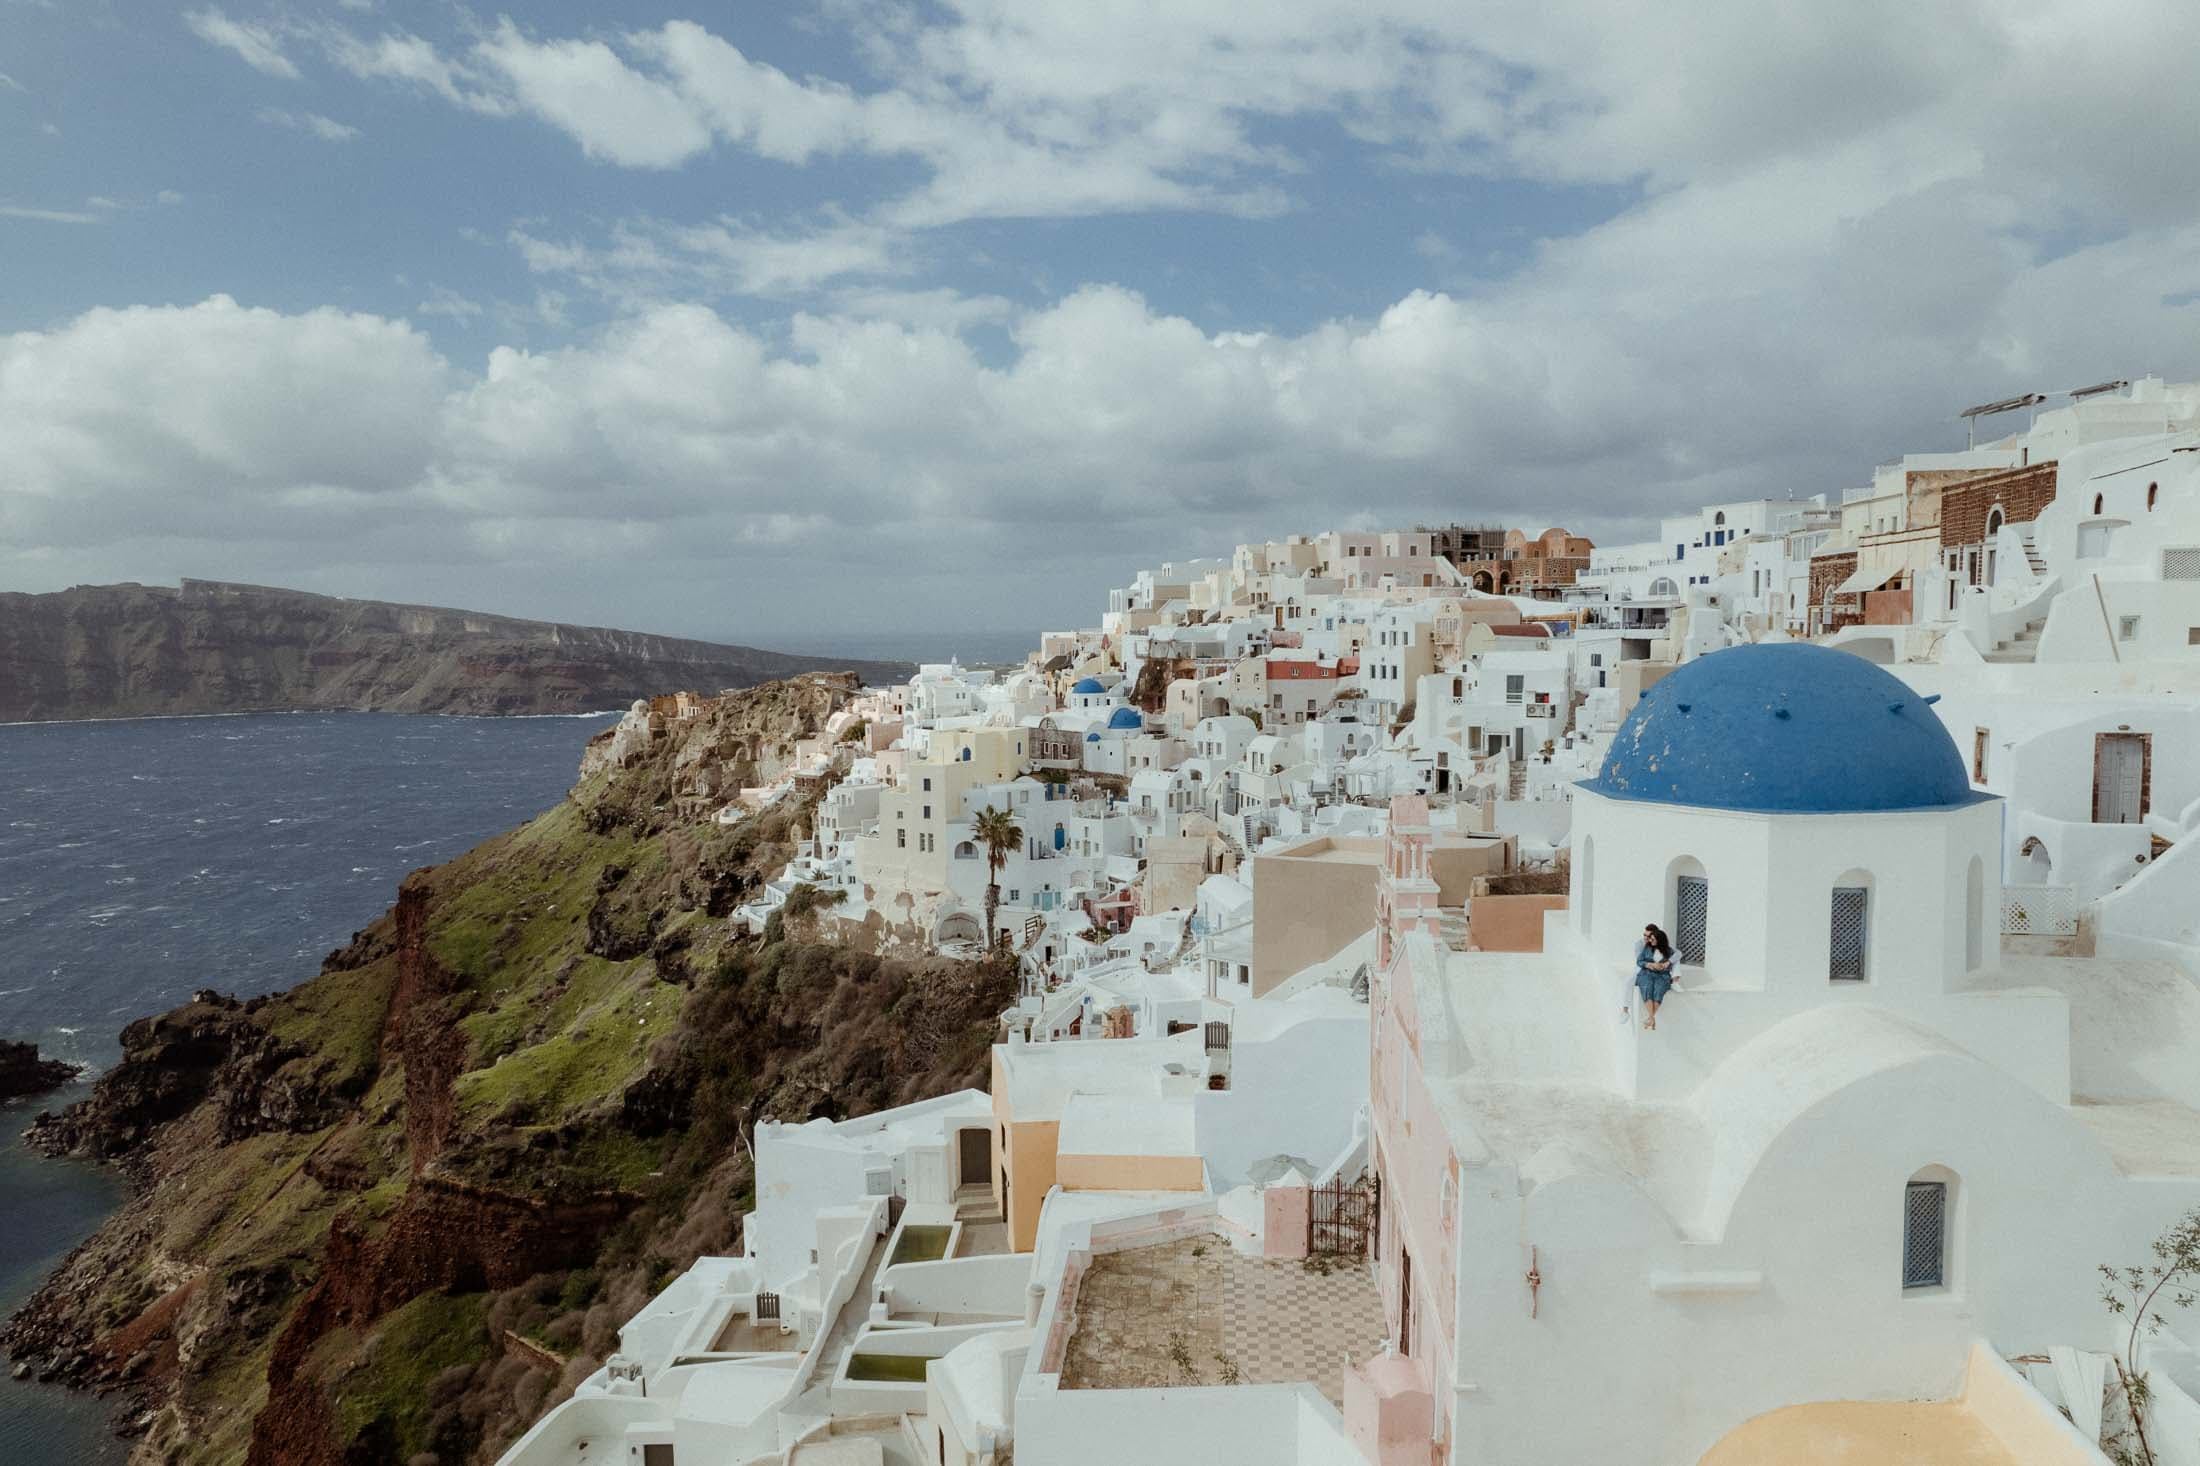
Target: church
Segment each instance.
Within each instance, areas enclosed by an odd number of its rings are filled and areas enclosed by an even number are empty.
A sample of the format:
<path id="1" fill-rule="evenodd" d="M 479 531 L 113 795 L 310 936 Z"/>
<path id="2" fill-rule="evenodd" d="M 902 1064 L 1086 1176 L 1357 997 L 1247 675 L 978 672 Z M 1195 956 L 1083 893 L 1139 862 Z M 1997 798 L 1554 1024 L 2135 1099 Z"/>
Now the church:
<path id="1" fill-rule="evenodd" d="M 1392 1352 L 1353 1373 L 1345 1416 L 1370 1456 L 1386 1462 L 1812 1460 L 1811 1432 L 1839 1430 L 1868 1447 L 1879 1410 L 1891 1431 L 1925 1424 L 2009 1449 L 2012 1428 L 1967 1414 L 2022 1360 L 2110 1345 L 2096 1265 L 2148 1261 L 2150 1242 L 2200 1199 L 2200 989 L 2170 965 L 2005 949 L 2001 932 L 2003 804 L 1978 789 L 1927 699 L 1860 657 L 1820 647 L 1769 642 L 1688 662 L 1647 691 L 1620 728 L 1598 776 L 1576 787 L 1568 904 L 1547 914 L 1541 952 L 1462 951 L 1437 917 L 1426 801 L 1395 799 L 1377 891 L 1379 956 L 1372 986 L 1372 1141 L 1382 1211 L 1376 1258 Z M 1634 1000 L 1635 945 L 1653 922 L 1672 936 L 1677 984 L 1649 1030 Z M 2029 1444 L 1978 1460 L 2098 1460 L 2050 1409 Z"/>

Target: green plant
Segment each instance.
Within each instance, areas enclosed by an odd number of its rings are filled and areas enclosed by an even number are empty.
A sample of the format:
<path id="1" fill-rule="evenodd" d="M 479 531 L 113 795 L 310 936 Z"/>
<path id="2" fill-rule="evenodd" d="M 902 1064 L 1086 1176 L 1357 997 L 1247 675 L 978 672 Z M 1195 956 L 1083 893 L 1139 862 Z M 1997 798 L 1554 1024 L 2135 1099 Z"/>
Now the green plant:
<path id="1" fill-rule="evenodd" d="M 1198 1384 L 1198 1373 L 1188 1334 L 1182 1331 L 1172 1331 L 1169 1337 L 1169 1355 L 1183 1382 L 1189 1384 Z"/>
<path id="2" fill-rule="evenodd" d="M 1025 834 L 1009 811 L 990 806 L 979 811 L 974 821 L 974 833 L 979 843 L 984 847 L 989 876 L 984 905 L 986 942 L 989 948 L 996 942 L 995 927 L 999 898 L 998 876 L 1009 855 L 1022 846 Z"/>
<path id="3" fill-rule="evenodd" d="M 865 719 L 858 719 L 843 730 L 839 738 L 840 743 L 847 744 L 859 742 L 866 736 L 869 722 Z"/>
<path id="4" fill-rule="evenodd" d="M 1241 1380 L 1241 1369 L 1235 1358 L 1218 1350 L 1213 1356 L 1219 1367 L 1221 1383 L 1232 1386 L 1239 1384 Z"/>
<path id="5" fill-rule="evenodd" d="M 2104 1442 L 2121 1466 L 2154 1465 L 2156 1459 L 2143 1424 L 2150 1396 L 2148 1375 L 2137 1367 L 2136 1349 L 2142 1327 L 2150 1336 L 2167 1325 L 2162 1307 L 2186 1308 L 2193 1304 L 2200 1288 L 2200 1208 L 2195 1208 L 2165 1229 L 2152 1243 L 2153 1263 L 2118 1268 L 2104 1263 L 2097 1268 L 2103 1279 L 2102 1300 L 2113 1316 L 2132 1316 L 2122 1354 L 2114 1359 L 2129 1419 L 2114 1442 Z"/>

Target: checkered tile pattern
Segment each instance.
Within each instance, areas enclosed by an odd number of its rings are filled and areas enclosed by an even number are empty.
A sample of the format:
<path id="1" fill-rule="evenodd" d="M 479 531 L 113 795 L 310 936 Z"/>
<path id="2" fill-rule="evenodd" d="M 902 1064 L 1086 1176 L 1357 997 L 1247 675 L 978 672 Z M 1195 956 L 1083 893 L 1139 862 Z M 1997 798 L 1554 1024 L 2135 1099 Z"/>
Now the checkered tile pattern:
<path id="1" fill-rule="evenodd" d="M 1244 1258 L 1232 1254 L 1223 1259 L 1223 1352 L 1237 1359 L 1243 1383 L 1311 1382 L 1342 1407 L 1342 1371 L 1346 1356 L 1363 1361 L 1378 1351 L 1387 1334 L 1377 1287 L 1366 1264 L 1340 1265 L 1326 1276 L 1299 1263 Z"/>
<path id="2" fill-rule="evenodd" d="M 1222 1239 L 1208 1236 L 1098 1256 L 1081 1282 L 1076 1323 L 1064 1357 L 1063 1386 L 1071 1388 L 1144 1388 L 1187 1384 L 1176 1346 L 1189 1352 L 1198 1384 L 1223 1384 L 1223 1358 L 1234 1362 L 1242 1384 L 1310 1382 L 1341 1407 L 1344 1359 L 1364 1360 L 1378 1351 L 1387 1333 L 1373 1277 L 1365 1266 L 1338 1266 L 1326 1274 L 1296 1262 L 1276 1262 L 1239 1256 Z"/>

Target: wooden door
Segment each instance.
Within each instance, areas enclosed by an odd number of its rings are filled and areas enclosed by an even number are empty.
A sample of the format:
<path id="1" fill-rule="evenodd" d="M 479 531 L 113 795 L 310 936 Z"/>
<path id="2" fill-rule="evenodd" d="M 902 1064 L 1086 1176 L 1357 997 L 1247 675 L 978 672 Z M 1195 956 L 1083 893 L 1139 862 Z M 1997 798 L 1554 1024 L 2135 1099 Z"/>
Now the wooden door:
<path id="1" fill-rule="evenodd" d="M 959 1132 L 960 1162 L 960 1184 L 984 1184 L 990 1175 L 990 1130 L 967 1127 Z"/>
<path id="2" fill-rule="evenodd" d="M 2139 734 L 2116 733 L 2099 735 L 2096 746 L 2095 793 L 2095 823 L 2138 823 L 2144 816 L 2146 737 Z"/>

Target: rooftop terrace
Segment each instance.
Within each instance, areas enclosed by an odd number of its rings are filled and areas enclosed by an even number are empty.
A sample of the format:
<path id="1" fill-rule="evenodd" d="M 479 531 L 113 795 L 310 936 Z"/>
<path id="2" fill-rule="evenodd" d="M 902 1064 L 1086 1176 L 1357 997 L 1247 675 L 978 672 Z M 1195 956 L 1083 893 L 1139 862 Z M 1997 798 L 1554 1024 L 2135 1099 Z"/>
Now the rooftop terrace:
<path id="1" fill-rule="evenodd" d="M 1148 1388 L 1177 1385 L 1311 1383 L 1341 1409 L 1344 1359 L 1364 1360 L 1379 1351 L 1387 1333 L 1374 1277 L 1365 1266 L 1274 1261 L 1240 1256 L 1223 1239 L 1209 1235 L 1096 1256 L 1078 1288 L 1075 1325 L 1064 1356 L 1061 1383 L 1064 1389 Z"/>

